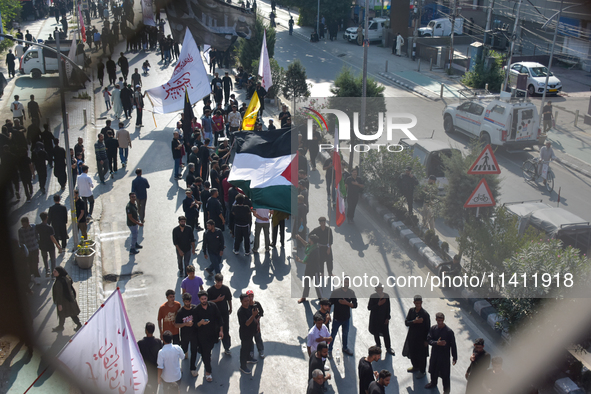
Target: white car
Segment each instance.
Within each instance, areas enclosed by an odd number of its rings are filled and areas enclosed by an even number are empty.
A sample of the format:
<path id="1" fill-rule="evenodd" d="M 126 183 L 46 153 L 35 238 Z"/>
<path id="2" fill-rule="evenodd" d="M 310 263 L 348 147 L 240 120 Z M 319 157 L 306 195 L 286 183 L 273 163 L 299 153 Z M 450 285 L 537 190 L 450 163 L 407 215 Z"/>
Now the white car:
<path id="1" fill-rule="evenodd" d="M 369 26 L 368 30 L 369 34 L 369 41 L 377 41 L 382 39 L 384 30 L 386 27 L 388 19 L 384 18 L 376 18 L 369 20 Z M 351 27 L 346 29 L 345 33 L 343 34 L 343 38 L 349 42 L 353 42 L 357 40 L 357 27 Z M 364 27 L 363 22 L 361 27 Z"/>
<path id="2" fill-rule="evenodd" d="M 533 96 L 536 94 L 544 94 L 544 88 L 547 88 L 547 94 L 553 94 L 555 95 L 562 90 L 562 82 L 550 72 L 550 76 L 548 80 L 548 86 L 545 87 L 546 77 L 549 71 L 546 66 L 535 62 L 519 62 L 511 65 L 510 70 L 510 82 L 513 86 L 517 79 L 518 74 L 523 73 L 528 74 L 527 83 L 528 96 Z"/>

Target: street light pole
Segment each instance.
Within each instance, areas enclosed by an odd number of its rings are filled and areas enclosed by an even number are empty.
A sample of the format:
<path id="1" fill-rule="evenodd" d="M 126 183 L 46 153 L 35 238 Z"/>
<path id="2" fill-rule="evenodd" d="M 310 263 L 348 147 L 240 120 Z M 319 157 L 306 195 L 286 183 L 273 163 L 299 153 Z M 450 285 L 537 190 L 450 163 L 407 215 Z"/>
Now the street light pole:
<path id="1" fill-rule="evenodd" d="M 451 24 L 451 36 L 450 34 L 451 39 L 450 44 L 451 44 L 449 62 L 449 71 L 450 75 L 452 73 L 454 54 L 454 33 L 455 29 L 456 13 L 456 0 L 454 0 L 453 3 L 453 10 Z"/>
<path id="2" fill-rule="evenodd" d="M 516 38 L 517 28 L 519 21 L 520 10 L 522 1 L 523 0 L 519 0 L 513 31 L 511 38 L 511 42 L 510 51 L 507 64 L 506 66 L 505 79 L 503 86 L 503 91 L 506 91 L 508 86 L 509 77 L 513 51 Z"/>
<path id="3" fill-rule="evenodd" d="M 320 0 L 318 0 L 317 15 L 317 27 L 316 31 L 319 37 L 321 36 L 320 33 L 319 29 L 320 13 Z"/>
<path id="4" fill-rule="evenodd" d="M 70 204 L 72 224 L 72 236 L 74 244 L 74 248 L 76 248 L 78 244 L 78 225 L 75 205 L 74 196 L 74 192 L 73 175 L 71 169 L 72 160 L 71 159 L 69 138 L 67 118 L 65 97 L 63 81 L 65 76 L 62 64 L 61 56 L 58 56 L 58 67 L 60 98 L 62 113 L 62 119 L 67 163 L 68 187 L 70 198 Z M 56 34 L 56 45 L 57 53 L 61 55 L 60 46 L 60 39 L 59 34 Z"/>
<path id="5" fill-rule="evenodd" d="M 369 0 L 365 0 L 364 30 L 363 45 L 364 52 L 363 60 L 362 83 L 362 95 L 360 119 L 360 132 L 365 133 L 366 109 L 367 83 L 367 66 L 368 60 L 369 38 Z M 352 170 L 353 166 L 354 151 L 353 146 L 350 152 L 350 158 L 349 169 Z M 360 152 L 359 159 L 359 173 L 361 173 L 362 155 Z"/>
<path id="6" fill-rule="evenodd" d="M 545 102 L 548 86 L 551 67 L 552 67 L 553 57 L 559 24 L 560 19 L 562 11 L 563 4 L 563 0 L 561 0 L 560 6 L 558 14 L 554 14 L 546 23 L 544 27 L 557 15 L 558 15 L 555 28 L 552 46 L 549 59 L 548 70 L 546 77 L 544 86 L 544 90 L 541 102 L 540 112 L 539 113 L 541 118 L 543 119 L 543 110 Z"/>

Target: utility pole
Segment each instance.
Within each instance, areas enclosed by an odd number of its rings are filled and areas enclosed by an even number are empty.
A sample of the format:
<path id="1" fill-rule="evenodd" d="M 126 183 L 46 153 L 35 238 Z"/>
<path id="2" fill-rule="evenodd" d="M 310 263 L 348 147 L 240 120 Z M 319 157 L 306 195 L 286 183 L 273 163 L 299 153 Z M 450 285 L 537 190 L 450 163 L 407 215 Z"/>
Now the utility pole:
<path id="1" fill-rule="evenodd" d="M 319 37 L 321 36 L 320 33 L 319 29 L 320 13 L 320 0 L 318 0 L 317 13 L 317 27 L 316 31 Z"/>
<path id="2" fill-rule="evenodd" d="M 367 83 L 367 66 L 368 60 L 369 38 L 369 0 L 365 0 L 364 30 L 363 45 L 364 52 L 362 78 L 362 95 L 360 119 L 360 132 L 364 133 L 365 129 L 366 107 Z M 353 136 L 349 162 L 349 170 L 350 172 L 353 168 L 354 151 L 353 147 L 356 140 L 355 136 Z M 360 169 L 359 173 L 361 173 L 362 156 L 360 152 L 359 159 L 359 165 Z"/>
<path id="3" fill-rule="evenodd" d="M 513 51 L 516 38 L 517 28 L 519 23 L 519 19 L 520 11 L 522 0 L 519 0 L 513 31 L 511 38 L 511 42 L 510 51 L 507 64 L 506 71 L 505 79 L 503 87 L 503 91 L 506 91 L 508 87 L 509 77 Z"/>
<path id="4" fill-rule="evenodd" d="M 561 0 L 558 16 L 556 20 L 556 27 L 554 33 L 553 41 L 550 53 L 548 68 L 548 71 L 546 77 L 544 86 L 544 90 L 541 102 L 540 110 L 539 114 L 541 119 L 543 119 L 543 110 L 545 102 L 549 79 L 551 66 L 552 68 L 553 57 L 559 24 L 560 19 L 563 8 L 563 0 Z M 546 23 L 550 22 L 556 14 L 552 17 Z"/>
<path id="5" fill-rule="evenodd" d="M 417 37 L 418 35 L 418 27 L 420 23 L 420 5 L 419 5 L 421 0 L 415 0 L 414 9 L 413 8 L 414 13 L 415 21 L 413 36 L 413 37 Z M 414 44 L 414 39 L 413 41 L 413 46 Z"/>
<path id="6" fill-rule="evenodd" d="M 490 31 L 492 22 L 493 9 L 495 1 L 496 0 L 490 0 L 490 3 L 487 16 L 487 20 L 484 35 L 484 46 L 482 54 L 482 60 L 483 62 L 486 55 L 486 50 L 488 43 L 488 33 L 486 32 Z"/>
<path id="7" fill-rule="evenodd" d="M 56 46 L 58 57 L 58 67 L 60 98 L 62 113 L 62 118 L 66 155 L 67 165 L 66 163 L 68 178 L 68 187 L 70 199 L 70 203 L 72 226 L 72 236 L 74 244 L 74 248 L 76 248 L 78 244 L 78 225 L 74 197 L 74 186 L 72 177 L 71 164 L 72 163 L 70 151 L 69 136 L 67 119 L 64 86 L 63 82 L 65 78 L 65 71 L 62 66 L 62 56 L 60 48 L 60 39 L 59 34 L 56 34 Z"/>
<path id="8" fill-rule="evenodd" d="M 454 32 L 455 28 L 456 12 L 457 12 L 456 7 L 456 0 L 453 0 L 453 8 L 451 24 L 451 44 L 449 60 L 449 71 L 450 75 L 452 73 L 452 69 L 454 54 Z"/>

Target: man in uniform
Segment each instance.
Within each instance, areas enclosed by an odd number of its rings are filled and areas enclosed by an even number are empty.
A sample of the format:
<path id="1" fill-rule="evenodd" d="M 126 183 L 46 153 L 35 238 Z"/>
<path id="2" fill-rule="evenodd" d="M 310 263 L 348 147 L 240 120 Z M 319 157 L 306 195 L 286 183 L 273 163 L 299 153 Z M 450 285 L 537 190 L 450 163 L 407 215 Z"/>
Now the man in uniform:
<path id="1" fill-rule="evenodd" d="M 438 378 L 442 377 L 444 394 L 450 394 L 450 379 L 451 365 L 455 365 L 457 361 L 457 350 L 454 332 L 444 323 L 445 315 L 439 311 L 436 315 L 437 324 L 431 327 L 427 339 L 428 344 L 432 346 L 432 350 L 429 365 L 429 372 L 432 380 L 424 387 L 428 389 L 437 387 Z M 452 362 L 450 366 L 450 352 L 452 357 Z"/>
<path id="2" fill-rule="evenodd" d="M 403 348 L 402 355 L 411 359 L 412 366 L 406 370 L 409 372 L 419 372 L 416 379 L 422 379 L 425 375 L 428 353 L 428 348 L 427 337 L 430 327 L 430 316 L 427 311 L 422 308 L 422 297 L 419 295 L 414 295 L 414 303 L 415 307 L 409 309 L 405 321 L 405 325 L 409 328 Z"/>

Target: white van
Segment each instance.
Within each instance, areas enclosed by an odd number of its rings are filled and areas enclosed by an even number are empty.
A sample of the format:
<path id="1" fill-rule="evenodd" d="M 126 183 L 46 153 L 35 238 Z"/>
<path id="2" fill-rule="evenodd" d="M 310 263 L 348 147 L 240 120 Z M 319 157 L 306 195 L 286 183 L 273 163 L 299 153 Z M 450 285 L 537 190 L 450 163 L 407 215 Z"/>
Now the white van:
<path id="1" fill-rule="evenodd" d="M 29 74 L 34 78 L 40 78 L 42 74 L 58 72 L 57 53 L 49 49 L 38 46 L 30 46 L 26 51 L 22 57 L 19 69 L 20 74 Z M 67 56 L 70 50 L 71 41 L 64 41 L 61 42 L 60 51 Z M 56 42 L 49 42 L 49 41 L 44 44 L 54 47 Z"/>
<path id="2" fill-rule="evenodd" d="M 443 112 L 444 128 L 447 133 L 458 131 L 474 138 L 478 138 L 486 144 L 496 145 L 516 149 L 536 146 L 541 132 L 538 113 L 536 106 L 528 100 L 502 99 L 485 96 L 481 97 L 476 96 L 460 103 L 446 106 Z"/>
<path id="3" fill-rule="evenodd" d="M 378 41 L 382 40 L 384 30 L 386 27 L 389 20 L 385 18 L 375 18 L 369 20 L 369 25 L 368 29 L 369 41 Z M 351 42 L 356 42 L 357 38 L 357 27 L 351 27 L 346 29 L 345 33 L 343 34 L 343 38 Z M 364 23 L 362 25 L 363 31 L 365 31 Z"/>
<path id="4" fill-rule="evenodd" d="M 452 22 L 447 18 L 438 18 L 430 21 L 426 27 L 418 28 L 419 36 L 424 37 L 451 36 Z M 460 35 L 463 34 L 463 28 L 464 18 L 457 17 L 455 21 L 454 30 L 454 34 Z"/>

